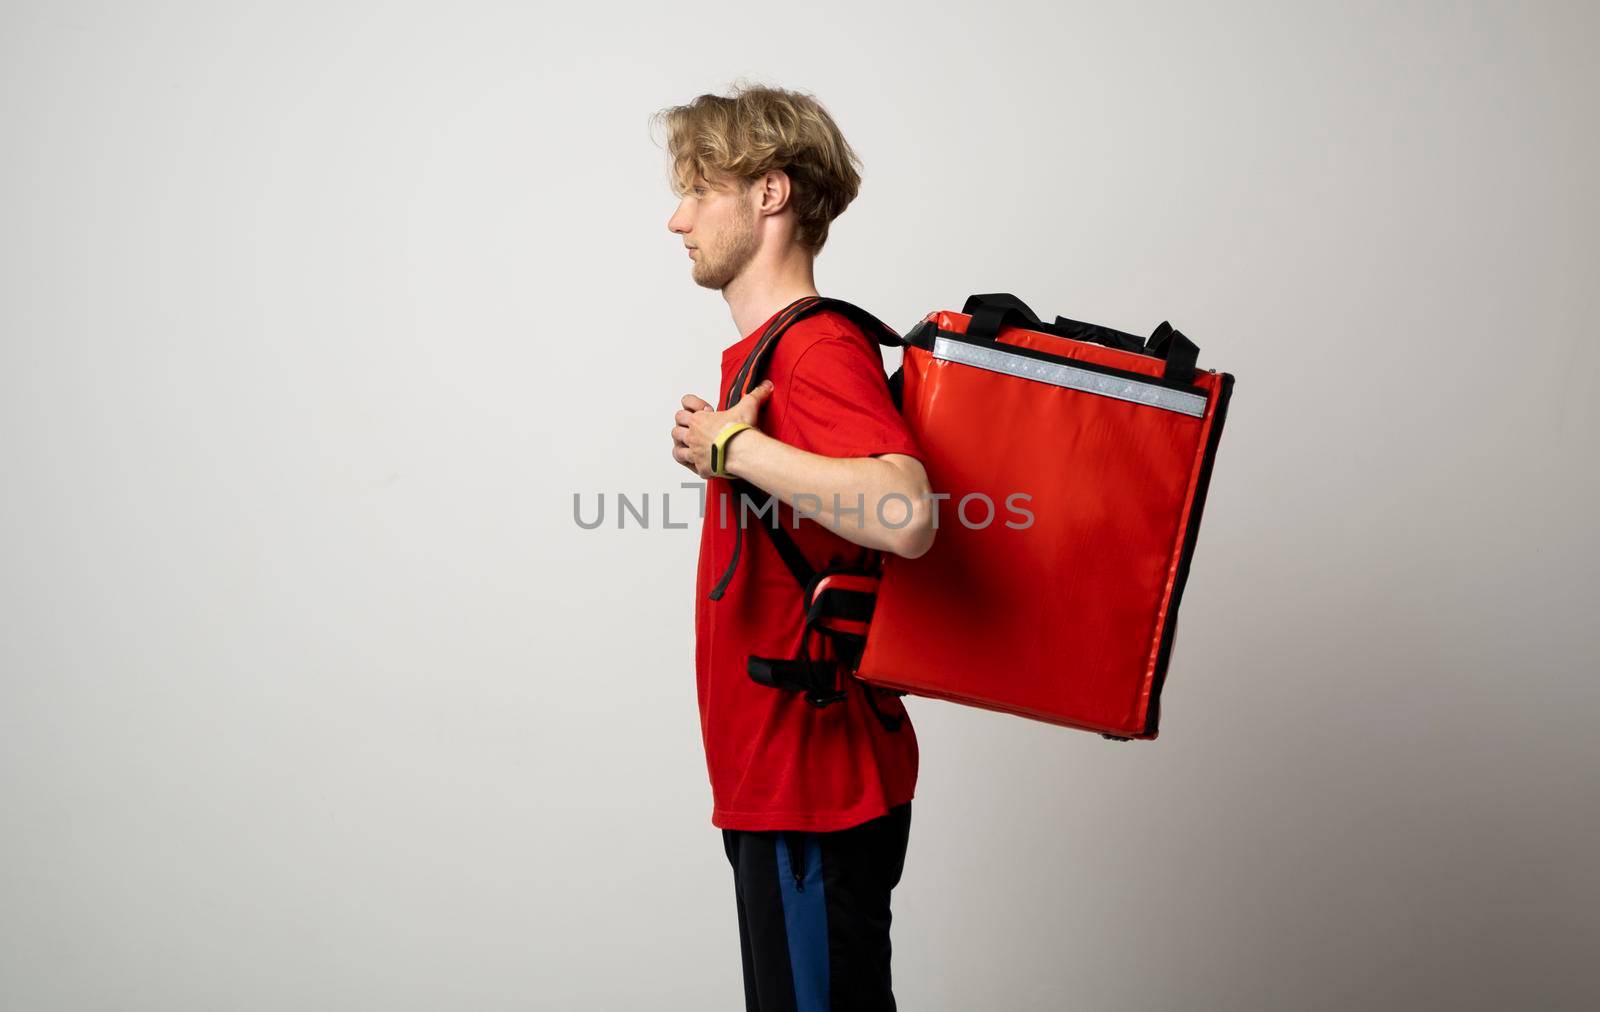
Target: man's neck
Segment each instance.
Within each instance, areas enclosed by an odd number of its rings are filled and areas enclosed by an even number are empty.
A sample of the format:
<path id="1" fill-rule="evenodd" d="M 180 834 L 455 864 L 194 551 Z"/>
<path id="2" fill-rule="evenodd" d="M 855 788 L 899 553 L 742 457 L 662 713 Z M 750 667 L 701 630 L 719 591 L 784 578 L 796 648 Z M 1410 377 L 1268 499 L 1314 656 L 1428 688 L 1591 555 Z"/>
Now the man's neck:
<path id="1" fill-rule="evenodd" d="M 732 317 L 741 337 L 747 335 L 784 307 L 802 297 L 817 295 L 810 256 L 797 255 L 782 263 L 768 266 L 755 261 L 722 291 L 729 306 Z"/>

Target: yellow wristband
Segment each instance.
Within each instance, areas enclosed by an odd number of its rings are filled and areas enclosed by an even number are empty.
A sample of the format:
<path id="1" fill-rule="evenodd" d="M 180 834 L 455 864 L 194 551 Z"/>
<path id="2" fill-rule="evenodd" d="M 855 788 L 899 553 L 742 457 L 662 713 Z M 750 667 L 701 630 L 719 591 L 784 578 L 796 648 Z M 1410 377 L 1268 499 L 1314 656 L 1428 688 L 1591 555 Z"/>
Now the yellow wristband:
<path id="1" fill-rule="evenodd" d="M 740 422 L 727 425 L 714 439 L 710 448 L 710 458 L 712 475 L 718 477 L 730 477 L 725 470 L 726 460 L 726 447 L 731 438 L 741 432 L 754 427 L 749 423 Z"/>

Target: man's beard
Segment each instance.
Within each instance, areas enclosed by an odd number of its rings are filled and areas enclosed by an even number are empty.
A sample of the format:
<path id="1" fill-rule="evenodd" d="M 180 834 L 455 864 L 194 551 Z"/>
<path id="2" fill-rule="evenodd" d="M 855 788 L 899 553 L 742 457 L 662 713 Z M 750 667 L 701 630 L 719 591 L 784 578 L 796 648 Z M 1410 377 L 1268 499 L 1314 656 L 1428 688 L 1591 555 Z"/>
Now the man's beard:
<path id="1" fill-rule="evenodd" d="M 759 244 L 755 226 L 756 216 L 753 209 L 744 204 L 744 209 L 725 234 L 719 237 L 715 245 L 720 248 L 713 257 L 704 244 L 698 249 L 702 256 L 695 258 L 692 276 L 695 282 L 703 287 L 720 291 L 735 279 L 755 255 Z"/>

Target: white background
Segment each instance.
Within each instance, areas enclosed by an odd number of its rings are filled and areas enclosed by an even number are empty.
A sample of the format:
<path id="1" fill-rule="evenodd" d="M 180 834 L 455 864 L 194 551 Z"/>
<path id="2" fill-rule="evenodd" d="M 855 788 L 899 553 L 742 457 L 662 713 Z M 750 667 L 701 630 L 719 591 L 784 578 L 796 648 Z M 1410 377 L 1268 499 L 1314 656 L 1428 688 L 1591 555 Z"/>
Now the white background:
<path id="1" fill-rule="evenodd" d="M 664 494 L 691 477 L 669 459 L 671 414 L 683 392 L 713 396 L 719 351 L 739 337 L 719 296 L 691 284 L 648 114 L 744 77 L 816 93 L 865 160 L 865 185 L 817 264 L 822 292 L 861 303 L 900 329 L 977 291 L 1013 291 L 1040 310 L 1144 334 L 1168 318 L 1238 380 L 1189 584 L 1157 742 L 1132 744 L 927 700 L 909 700 L 924 752 L 906 872 L 894 899 L 895 984 L 903 1010 L 1592 1009 L 1600 931 L 1600 639 L 1590 597 L 1597 565 L 1597 110 L 1596 9 L 1586 4 L 992 4 L 6 4 L 0 17 L 0 631 L 0 1007 L 22 1010 L 737 1009 L 742 999 L 732 879 L 711 812 L 694 695 L 692 599 L 697 530 L 577 529 L 572 494 Z"/>

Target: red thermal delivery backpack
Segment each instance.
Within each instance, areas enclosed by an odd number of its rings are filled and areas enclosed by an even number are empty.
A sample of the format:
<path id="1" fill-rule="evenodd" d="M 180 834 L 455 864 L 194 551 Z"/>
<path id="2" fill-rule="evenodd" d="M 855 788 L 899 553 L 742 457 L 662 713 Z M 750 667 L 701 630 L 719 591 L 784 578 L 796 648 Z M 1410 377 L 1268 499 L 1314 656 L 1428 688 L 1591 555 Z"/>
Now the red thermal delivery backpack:
<path id="1" fill-rule="evenodd" d="M 841 312 L 882 344 L 904 348 L 903 366 L 888 383 L 919 447 L 939 506 L 937 535 L 929 552 L 916 560 L 875 553 L 865 569 L 816 571 L 778 523 L 761 523 L 802 590 L 807 632 L 796 658 L 749 658 L 749 675 L 774 689 L 802 692 L 813 705 L 827 706 L 858 685 L 885 726 L 897 731 L 901 719 L 881 706 L 879 694 L 936 697 L 1128 740 L 1157 738 L 1162 688 L 1173 651 L 1178 611 L 1235 377 L 1197 367 L 1197 345 L 1163 321 L 1148 339 L 1060 317 L 1046 324 L 1013 295 L 972 295 L 960 312 L 932 311 L 903 338 L 860 308 L 835 300 L 809 296 L 776 316 L 725 393 L 724 410 L 759 383 L 773 345 L 792 322 L 825 309 Z M 738 563 L 737 543 L 733 560 L 711 597 L 719 600 Z M 735 492 L 756 504 L 762 493 L 749 483 L 735 482 Z"/>

